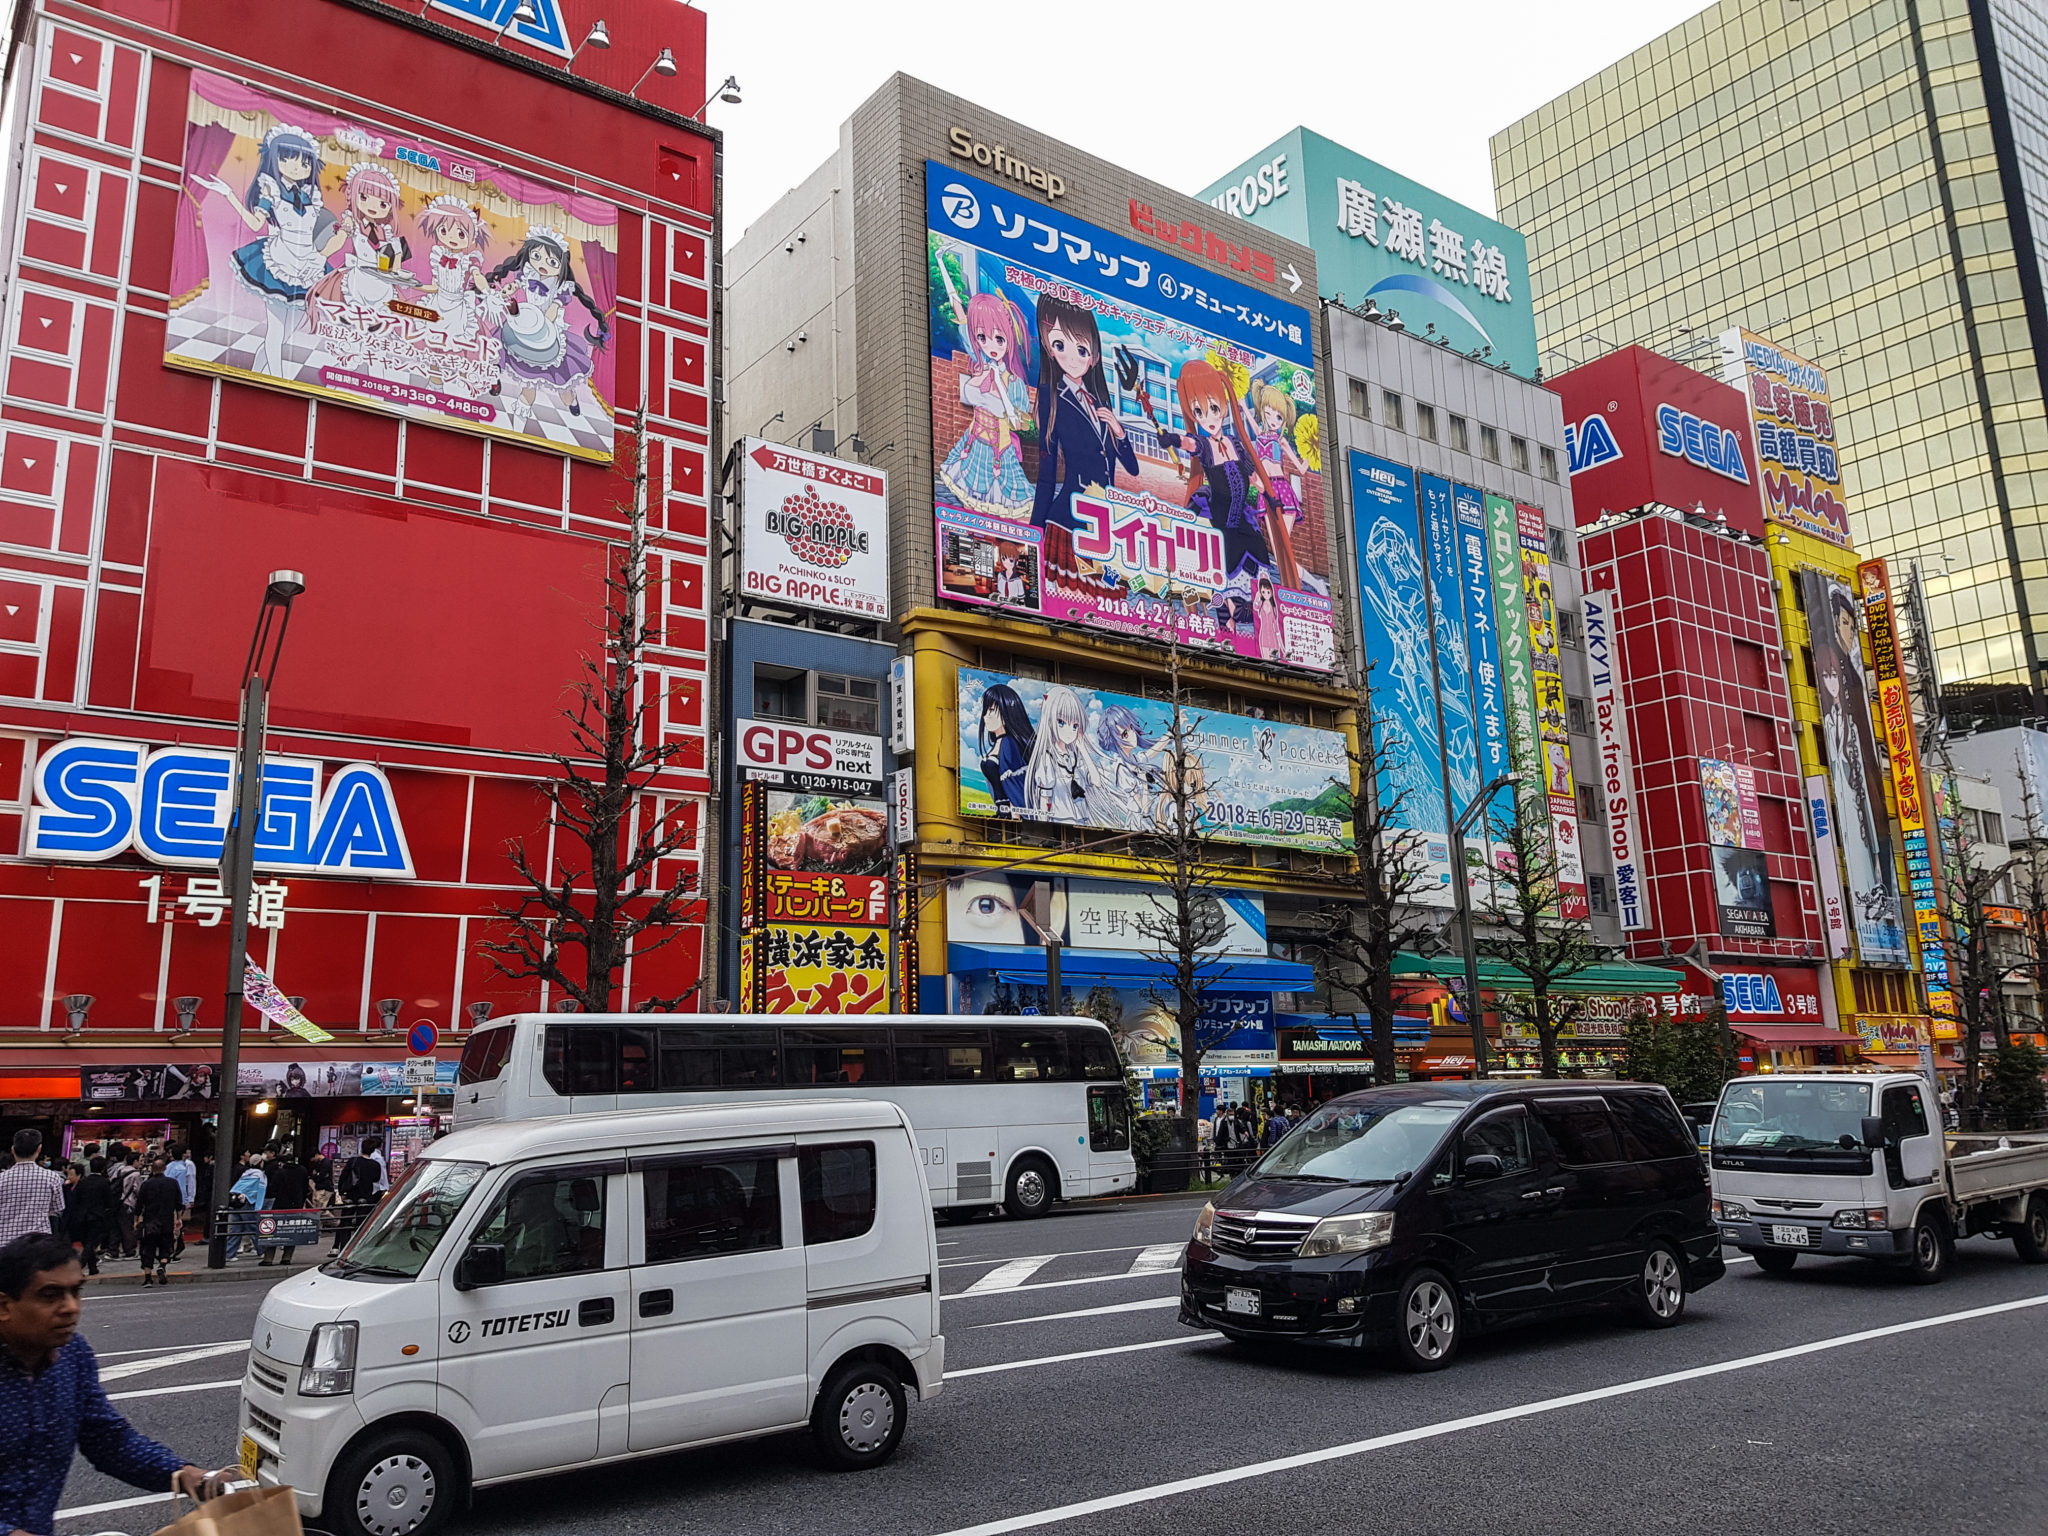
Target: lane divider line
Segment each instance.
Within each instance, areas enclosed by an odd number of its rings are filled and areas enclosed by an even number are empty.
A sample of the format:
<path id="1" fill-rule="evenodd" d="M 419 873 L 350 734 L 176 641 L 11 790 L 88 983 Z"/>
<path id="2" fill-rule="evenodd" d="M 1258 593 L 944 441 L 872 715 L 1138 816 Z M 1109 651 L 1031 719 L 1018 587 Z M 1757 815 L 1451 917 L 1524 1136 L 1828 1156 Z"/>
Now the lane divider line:
<path id="1" fill-rule="evenodd" d="M 978 1295 L 1019 1289 L 1034 1274 L 1057 1256 L 1049 1254 L 1023 1257 L 1010 1260 L 976 1280 L 961 1294 Z"/>
<path id="2" fill-rule="evenodd" d="M 145 1355 L 163 1355 L 184 1349 L 217 1347 L 215 1342 L 201 1345 L 181 1344 L 119 1350 L 102 1350 L 95 1347 L 94 1353 L 97 1359 L 104 1360 Z M 218 1346 L 225 1350 L 228 1346 L 247 1347 L 247 1341 L 218 1341 Z M 95 1303 L 100 1298 L 94 1297 Z"/>
<path id="3" fill-rule="evenodd" d="M 102 1382 L 121 1379 L 146 1372 L 250 1350 L 250 1341 L 243 1340 L 184 1349 L 173 1353 L 144 1360 L 131 1360 L 102 1369 L 99 1373 Z"/>
<path id="4" fill-rule="evenodd" d="M 2044 1294 L 1835 1336 L 1788 1347 L 1436 1423 L 1284 1457 L 1280 1457 L 944 1532 L 940 1536 L 995 1536 L 1057 1524 L 1088 1516 L 1326 1463 L 1484 1427 L 1745 1370 L 1892 1337 L 2048 1305 L 2048 1294 Z M 1005 1369 L 1001 1366 L 976 1368 L 980 1372 Z"/>
<path id="5" fill-rule="evenodd" d="M 97 1515 L 168 1501 L 176 1496 L 167 1492 L 158 1494 L 150 1494 L 66 1509 L 59 1509 L 54 1517 L 59 1520 Z"/>
<path id="6" fill-rule="evenodd" d="M 949 1383 L 960 1378 L 1006 1372 L 1061 1363 L 1164 1348 L 1200 1342 L 1215 1342 L 1215 1335 L 1204 1332 L 1161 1340 L 1082 1351 L 947 1371 L 944 1380 Z"/>
<path id="7" fill-rule="evenodd" d="M 1104 1275 L 1009 1286 L 998 1290 L 984 1290 L 981 1282 L 960 1292 L 943 1293 L 942 1300 L 951 1301 L 994 1294 L 1011 1295 L 1048 1289 L 1065 1288 L 1142 1278 L 1174 1278 L 1172 1271 L 1150 1270 L 1146 1271 L 1125 1271 Z"/>
<path id="8" fill-rule="evenodd" d="M 227 1388 L 240 1388 L 244 1377 L 230 1379 L 135 1390 L 107 1394 L 108 1401 L 121 1401 Z"/>
<path id="9" fill-rule="evenodd" d="M 1151 1246 L 1143 1244 L 1131 1244 L 1110 1247 L 1065 1251 L 1049 1255 L 1048 1258 L 1060 1258 L 1132 1252 Z M 976 1265 L 994 1265 L 1004 1261 L 999 1255 L 990 1255 L 976 1258 L 950 1257 L 941 1260 L 941 1267 L 962 1267 Z M 1176 1249 L 1184 1247 L 1184 1242 L 1173 1245 Z"/>
<path id="10" fill-rule="evenodd" d="M 1012 1319 L 972 1326 L 976 1329 L 1006 1327 L 1057 1320 L 1067 1320 L 1172 1308 L 1177 1308 L 1181 1298 L 1177 1295 L 1145 1299 L 1140 1301 Z"/>

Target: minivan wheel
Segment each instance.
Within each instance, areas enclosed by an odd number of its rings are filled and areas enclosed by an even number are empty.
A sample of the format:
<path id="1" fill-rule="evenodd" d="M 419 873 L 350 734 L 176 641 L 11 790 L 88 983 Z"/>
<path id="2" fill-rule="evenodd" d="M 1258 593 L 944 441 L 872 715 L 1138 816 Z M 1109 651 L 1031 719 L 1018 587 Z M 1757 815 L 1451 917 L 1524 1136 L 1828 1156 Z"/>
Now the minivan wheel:
<path id="1" fill-rule="evenodd" d="M 443 1528 L 462 1501 L 458 1475 L 448 1451 L 431 1435 L 409 1430 L 395 1430 L 371 1437 L 345 1456 L 330 1475 L 320 1524 L 338 1536 L 426 1536 Z"/>
<path id="2" fill-rule="evenodd" d="M 1630 1298 L 1630 1309 L 1637 1321 L 1645 1327 L 1660 1328 L 1672 1326 L 1682 1318 L 1687 1298 L 1686 1275 L 1680 1255 L 1670 1245 L 1660 1242 L 1652 1245 L 1646 1255 Z"/>
<path id="3" fill-rule="evenodd" d="M 907 1420 L 907 1398 L 898 1377 L 884 1366 L 866 1361 L 853 1361 L 833 1371 L 819 1394 L 810 1423 L 813 1437 L 826 1462 L 836 1470 L 860 1470 L 880 1465 L 896 1451 Z"/>
<path id="4" fill-rule="evenodd" d="M 1795 1267 L 1798 1256 L 1797 1252 L 1776 1248 L 1750 1250 L 1759 1268 L 1767 1274 L 1780 1275 L 1788 1273 Z"/>
<path id="5" fill-rule="evenodd" d="M 1405 1369 L 1418 1372 L 1439 1370 L 1448 1365 L 1457 1353 L 1461 1334 L 1461 1311 L 1451 1282 L 1438 1271 L 1426 1268 L 1417 1270 L 1406 1279 L 1397 1299 L 1391 1353 L 1396 1364 Z"/>
<path id="6" fill-rule="evenodd" d="M 1019 1160 L 1011 1175 L 1005 1209 L 1013 1218 L 1034 1218 L 1046 1214 L 1053 1206 L 1056 1187 L 1056 1175 L 1051 1167 L 1040 1158 L 1029 1157 Z"/>
<path id="7" fill-rule="evenodd" d="M 2048 1198 L 2036 1192 L 2029 1200 L 2022 1221 L 2011 1228 L 2011 1234 L 2018 1256 L 2025 1262 L 2033 1264 L 2048 1262 Z"/>
<path id="8" fill-rule="evenodd" d="M 1945 1221 L 1938 1215 L 1924 1214 L 1916 1221 L 1911 1233 L 1911 1250 L 1905 1266 L 1905 1275 L 1912 1283 L 1926 1285 L 1937 1283 L 1946 1276 L 1952 1254 L 1952 1242 Z"/>

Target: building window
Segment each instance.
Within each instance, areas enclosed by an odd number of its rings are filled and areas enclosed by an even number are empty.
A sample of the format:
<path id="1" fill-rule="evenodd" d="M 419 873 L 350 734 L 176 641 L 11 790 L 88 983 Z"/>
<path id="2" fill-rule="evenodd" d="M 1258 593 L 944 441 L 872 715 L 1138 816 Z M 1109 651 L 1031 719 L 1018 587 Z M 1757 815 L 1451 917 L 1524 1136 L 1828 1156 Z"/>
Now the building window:
<path id="1" fill-rule="evenodd" d="M 1552 525 L 1548 530 L 1548 537 L 1550 556 L 1553 563 L 1565 565 L 1570 564 L 1571 542 L 1566 529 Z"/>
<path id="2" fill-rule="evenodd" d="M 1530 469 L 1530 460 L 1528 444 L 1525 438 L 1510 435 L 1510 445 L 1514 469 L 1527 473 Z"/>
<path id="3" fill-rule="evenodd" d="M 1356 379 L 1347 379 L 1347 387 L 1349 413 L 1362 419 L 1370 419 L 1369 396 L 1368 387 L 1363 381 Z"/>
<path id="4" fill-rule="evenodd" d="M 1589 905 L 1593 911 L 1606 915 L 1611 910 L 1607 877 L 1597 873 L 1589 873 L 1587 877 Z"/>
<path id="5" fill-rule="evenodd" d="M 1396 430 L 1404 430 L 1403 401 L 1399 394 L 1391 391 L 1382 391 L 1382 406 L 1384 421 L 1386 425 Z"/>
<path id="6" fill-rule="evenodd" d="M 1819 681 L 1816 670 L 1814 652 L 1811 645 L 1801 645 L 1800 650 L 1805 678 L 1808 683 L 1817 686 Z"/>
<path id="7" fill-rule="evenodd" d="M 822 673 L 815 676 L 816 724 L 830 729 L 868 735 L 878 734 L 880 723 L 880 684 L 877 680 L 848 677 Z"/>
<path id="8" fill-rule="evenodd" d="M 1981 825 L 1981 842 L 2003 845 L 2007 840 L 2004 831 L 2002 813 L 1985 810 L 1979 813 Z"/>
<path id="9" fill-rule="evenodd" d="M 1467 419 L 1457 414 L 1450 414 L 1448 418 L 1450 445 L 1454 450 L 1461 452 L 1469 452 L 1469 433 Z"/>
<path id="10" fill-rule="evenodd" d="M 1572 648 L 1577 648 L 1579 644 L 1579 617 L 1575 610 L 1560 606 L 1556 608 L 1557 630 L 1558 639 L 1561 645 Z"/>
<path id="11" fill-rule="evenodd" d="M 1601 819 L 1601 802 L 1598 790 L 1592 785 L 1578 784 L 1576 788 L 1579 816 L 1582 822 L 1590 824 L 1598 824 Z"/>
<path id="12" fill-rule="evenodd" d="M 1438 440 L 1436 413 L 1434 405 L 1418 402 L 1416 406 L 1417 435 L 1427 441 L 1434 442 Z"/>
<path id="13" fill-rule="evenodd" d="M 1548 445 L 1539 445 L 1539 461 L 1541 474 L 1546 480 L 1554 482 L 1558 479 L 1558 468 L 1556 451 Z"/>
<path id="14" fill-rule="evenodd" d="M 1491 462 L 1499 463 L 1501 459 L 1499 436 L 1497 429 L 1489 425 L 1482 424 L 1480 431 L 1481 451 L 1483 456 Z"/>
<path id="15" fill-rule="evenodd" d="M 757 663 L 754 668 L 754 695 L 753 712 L 756 718 L 800 724 L 808 723 L 807 693 L 808 673 L 802 670 Z"/>
<path id="16" fill-rule="evenodd" d="M 1791 588 L 1793 604 L 1796 610 L 1802 613 L 1806 612 L 1806 603 L 1804 587 L 1804 583 L 1797 572 L 1792 572 Z"/>
<path id="17" fill-rule="evenodd" d="M 1567 695 L 1567 727 L 1570 732 L 1581 734 L 1590 734 L 1588 700 L 1579 697 Z"/>

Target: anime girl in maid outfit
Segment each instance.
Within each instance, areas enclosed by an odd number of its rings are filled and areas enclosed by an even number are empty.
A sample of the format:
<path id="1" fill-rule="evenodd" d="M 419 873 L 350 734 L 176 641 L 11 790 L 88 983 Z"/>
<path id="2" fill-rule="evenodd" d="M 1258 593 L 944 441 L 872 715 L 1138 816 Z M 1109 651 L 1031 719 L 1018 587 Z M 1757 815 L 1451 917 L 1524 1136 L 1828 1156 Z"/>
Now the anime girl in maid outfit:
<path id="1" fill-rule="evenodd" d="M 533 226 L 518 249 L 490 274 L 490 282 L 499 289 L 504 308 L 498 335 L 501 345 L 502 378 L 498 390 L 508 393 L 507 385 L 520 390 L 518 404 L 506 400 L 506 413 L 517 429 L 523 430 L 539 388 L 545 386 L 554 391 L 572 416 L 581 416 L 578 388 L 591 376 L 593 348 L 602 348 L 609 334 L 608 322 L 594 300 L 575 283 L 570 273 L 570 250 L 567 238 L 554 230 Z M 581 329 L 570 322 L 570 302 L 580 303 L 596 324 L 595 329 Z"/>
<path id="2" fill-rule="evenodd" d="M 308 293 L 325 272 L 327 259 L 345 238 L 338 221 L 322 200 L 319 180 L 323 166 L 318 141 L 303 128 L 278 123 L 263 136 L 257 172 L 240 197 L 217 175 L 193 177 L 194 185 L 228 199 L 244 223 L 258 238 L 232 251 L 231 258 L 241 282 L 261 298 L 267 323 L 254 366 L 261 374 L 284 377 L 284 342 L 303 317 Z"/>
<path id="3" fill-rule="evenodd" d="M 350 169 L 343 184 L 347 212 L 340 222 L 348 240 L 341 268 L 324 274 L 312 287 L 311 297 L 329 305 L 354 307 L 384 315 L 388 302 L 402 290 L 413 290 L 422 286 L 418 277 L 403 268 L 411 253 L 408 241 L 397 232 L 396 217 L 401 201 L 400 188 L 388 171 L 377 165 L 364 163 Z M 370 331 L 382 327 L 382 319 L 370 319 L 365 326 Z"/>
<path id="4" fill-rule="evenodd" d="M 940 468 L 940 480 L 966 509 L 1011 520 L 1027 514 L 1035 496 L 1033 483 L 1024 475 L 1019 434 L 1030 421 L 1031 393 L 1015 370 L 1026 333 L 1024 320 L 1016 305 L 1005 295 L 979 292 L 967 302 L 965 328 L 974 370 L 960 381 L 960 399 L 972 409 L 972 420 Z"/>
<path id="5" fill-rule="evenodd" d="M 434 330 L 452 351 L 465 348 L 477 337 L 481 311 L 489 297 L 483 252 L 490 240 L 477 209 L 457 197 L 444 195 L 435 197 L 420 214 L 417 222 L 421 234 L 432 243 L 427 258 L 433 286 L 430 304 L 439 317 Z"/>

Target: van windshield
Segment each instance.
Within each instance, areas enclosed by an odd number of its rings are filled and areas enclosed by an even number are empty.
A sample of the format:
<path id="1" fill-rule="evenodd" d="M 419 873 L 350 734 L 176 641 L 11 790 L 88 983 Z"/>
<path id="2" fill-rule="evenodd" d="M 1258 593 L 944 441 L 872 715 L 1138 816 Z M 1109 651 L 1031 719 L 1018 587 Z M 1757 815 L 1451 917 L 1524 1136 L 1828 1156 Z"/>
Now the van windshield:
<path id="1" fill-rule="evenodd" d="M 1352 1183 L 1390 1182 L 1424 1165 L 1465 1110 L 1465 1105 L 1413 1104 L 1383 1109 L 1338 1104 L 1319 1109 L 1268 1152 L 1251 1171 L 1254 1176 Z"/>
<path id="2" fill-rule="evenodd" d="M 463 1205 L 485 1171 L 485 1164 L 433 1159 L 416 1162 L 363 1224 L 340 1255 L 322 1267 L 325 1273 L 341 1277 L 361 1274 L 397 1278 L 414 1278 L 452 1226 Z"/>
<path id="3" fill-rule="evenodd" d="M 1870 1086 L 1859 1082 L 1766 1079 L 1731 1083 L 1725 1091 L 1715 1120 L 1712 1142 L 1714 1149 L 1777 1153 L 1818 1153 L 1861 1152 L 1861 1120 L 1872 1113 Z M 1849 1148 L 1841 1146 L 1842 1137 L 1850 1138 Z"/>

